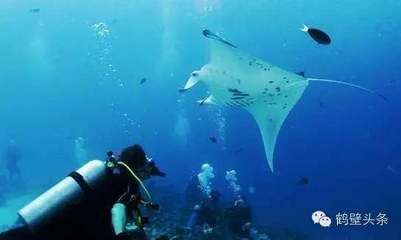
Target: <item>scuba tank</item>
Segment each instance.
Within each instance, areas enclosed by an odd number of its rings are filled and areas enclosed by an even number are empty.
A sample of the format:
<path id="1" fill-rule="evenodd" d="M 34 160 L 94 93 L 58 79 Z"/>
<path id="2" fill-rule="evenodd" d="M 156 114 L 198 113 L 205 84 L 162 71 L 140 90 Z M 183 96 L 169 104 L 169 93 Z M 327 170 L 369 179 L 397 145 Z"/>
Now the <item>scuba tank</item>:
<path id="1" fill-rule="evenodd" d="M 71 174 L 27 205 L 17 212 L 18 214 L 29 227 L 29 228 L 34 234 L 40 234 L 41 230 L 48 222 L 53 220 L 65 211 L 75 203 L 81 202 L 86 198 L 90 198 L 101 187 L 106 177 L 107 169 L 103 161 L 97 160 L 92 160 L 76 171 L 72 172 Z"/>
<path id="2" fill-rule="evenodd" d="M 32 236 L 33 239 L 63 239 L 61 235 L 71 219 L 65 220 L 66 215 L 79 217 L 78 211 L 83 209 L 88 206 L 81 206 L 93 201 L 93 197 L 99 194 L 101 189 L 105 186 L 108 173 L 105 163 L 99 160 L 92 160 L 77 170 L 71 173 L 65 178 L 18 211 L 18 220 L 16 225 L 10 229 L 0 234 L 0 239 L 11 240 L 16 239 L 20 239 L 19 234 L 25 237 L 21 239 L 28 239 L 27 236 Z M 56 223 L 60 223 L 60 226 L 56 226 Z M 82 216 L 84 220 L 88 217 Z M 80 219 L 74 219 L 77 221 Z M 48 230 L 54 228 L 50 231 Z"/>

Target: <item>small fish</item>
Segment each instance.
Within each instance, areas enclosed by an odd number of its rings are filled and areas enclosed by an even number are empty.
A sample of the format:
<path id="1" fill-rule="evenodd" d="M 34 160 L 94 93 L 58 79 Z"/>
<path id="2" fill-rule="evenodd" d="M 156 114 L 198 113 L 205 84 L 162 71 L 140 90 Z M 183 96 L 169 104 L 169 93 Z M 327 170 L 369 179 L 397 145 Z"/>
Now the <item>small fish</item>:
<path id="1" fill-rule="evenodd" d="M 209 140 L 214 143 L 217 143 L 217 141 L 216 137 L 211 136 L 210 138 L 209 136 Z"/>
<path id="2" fill-rule="evenodd" d="M 241 147 L 236 150 L 235 151 L 236 154 L 243 152 L 243 148 Z"/>
<path id="3" fill-rule="evenodd" d="M 299 72 L 297 72 L 297 74 L 303 77 L 305 77 L 305 72 L 303 71 Z"/>
<path id="4" fill-rule="evenodd" d="M 147 80 L 147 78 L 142 78 L 140 81 L 140 85 L 144 84 Z"/>
<path id="5" fill-rule="evenodd" d="M 40 12 L 40 9 L 38 8 L 33 8 L 29 10 L 31 13 L 35 13 L 35 14 Z"/>
<path id="6" fill-rule="evenodd" d="M 320 44 L 327 45 L 331 43 L 331 39 L 330 39 L 329 35 L 321 30 L 314 28 L 309 28 L 304 24 L 302 29 L 300 30 L 307 33 L 308 33 L 316 42 Z"/>
<path id="7" fill-rule="evenodd" d="M 302 177 L 298 180 L 297 185 L 308 185 L 309 183 L 309 178 L 307 177 Z"/>

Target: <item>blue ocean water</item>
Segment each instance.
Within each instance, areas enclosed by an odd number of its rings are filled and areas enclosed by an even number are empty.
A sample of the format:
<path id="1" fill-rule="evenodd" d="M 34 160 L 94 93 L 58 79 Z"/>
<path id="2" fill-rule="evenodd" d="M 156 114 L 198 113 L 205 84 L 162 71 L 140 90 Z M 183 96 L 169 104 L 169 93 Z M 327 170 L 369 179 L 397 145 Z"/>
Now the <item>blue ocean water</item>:
<path id="1" fill-rule="evenodd" d="M 84 137 L 88 159 L 104 159 L 106 151 L 120 149 L 134 143 L 141 143 L 148 153 L 169 176 L 156 182 L 169 182 L 182 190 L 191 176 L 199 171 L 201 164 L 208 162 L 215 168 L 215 186 L 224 192 L 227 186 L 224 176 L 227 170 L 235 169 L 243 190 L 253 186 L 256 191 L 248 196 L 253 207 L 255 222 L 278 228 L 287 228 L 307 234 L 312 239 L 401 239 L 401 190 L 401 127 L 400 87 L 401 71 L 401 2 L 393 0 L 304 1 L 276 0 L 255 1 L 201 0 L 131 1 L 127 0 L 97 1 L 25 1 L 1 0 L 0 5 L 0 102 L 0 146 L 6 147 L 10 139 L 14 139 L 21 150 L 22 156 L 20 163 L 22 182 L 10 191 L 15 193 L 53 184 L 81 165 L 74 162 L 77 137 Z M 251 115 L 242 110 L 216 107 L 200 107 L 195 101 L 207 95 L 205 86 L 199 86 L 184 94 L 178 92 L 193 71 L 207 63 L 209 53 L 207 43 L 200 32 L 206 28 L 215 31 L 245 51 L 292 72 L 304 71 L 307 76 L 345 81 L 365 86 L 386 96 L 386 101 L 352 88 L 322 83 L 311 83 L 284 123 L 279 135 L 274 153 L 275 173 L 269 171 L 259 130 Z M 337 213 L 386 214 L 389 222 L 383 226 L 355 226 L 335 225 Z M 323 29 L 333 38 L 330 46 L 319 45 L 299 30 L 303 24 Z M 312 223 L 311 216 L 315 210 L 322 210 L 332 217 L 333 225 L 328 229 Z M 297 184 L 301 177 L 307 177 L 310 181 L 305 187 Z M 216 137 L 217 143 L 209 141 L 210 136 Z"/>

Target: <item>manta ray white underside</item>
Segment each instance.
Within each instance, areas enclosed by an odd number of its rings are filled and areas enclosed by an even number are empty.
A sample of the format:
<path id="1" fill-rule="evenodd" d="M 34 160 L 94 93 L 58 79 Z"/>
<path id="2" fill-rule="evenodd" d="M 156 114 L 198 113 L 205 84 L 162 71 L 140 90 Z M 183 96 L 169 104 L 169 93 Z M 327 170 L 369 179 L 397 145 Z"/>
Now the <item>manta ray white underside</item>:
<path id="1" fill-rule="evenodd" d="M 184 88 L 179 91 L 184 92 L 200 82 L 203 82 L 207 87 L 211 95 L 203 99 L 198 101 L 201 105 L 212 104 L 231 107 L 238 107 L 246 110 L 253 116 L 257 123 L 262 136 L 267 160 L 270 168 L 273 172 L 273 157 L 277 136 L 284 121 L 291 110 L 299 100 L 304 92 L 310 81 L 324 81 L 342 84 L 358 88 L 373 93 L 371 90 L 353 84 L 331 80 L 305 78 L 302 74 L 298 74 L 287 71 L 248 54 L 240 50 L 234 45 L 208 30 L 204 30 L 203 35 L 209 40 L 210 46 L 210 58 L 209 63 L 203 66 L 200 70 L 192 72 Z"/>

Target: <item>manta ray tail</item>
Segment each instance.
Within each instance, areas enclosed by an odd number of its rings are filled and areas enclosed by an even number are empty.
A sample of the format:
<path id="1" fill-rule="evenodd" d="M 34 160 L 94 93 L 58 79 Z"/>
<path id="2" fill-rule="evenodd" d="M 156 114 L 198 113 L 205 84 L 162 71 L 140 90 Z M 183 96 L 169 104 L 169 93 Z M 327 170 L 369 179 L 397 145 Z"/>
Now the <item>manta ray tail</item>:
<path id="1" fill-rule="evenodd" d="M 324 82 L 337 84 L 344 85 L 356 88 L 362 90 L 371 94 L 374 95 L 378 96 L 383 99 L 387 101 L 387 98 L 381 94 L 374 91 L 370 89 L 354 84 L 346 82 L 334 80 L 326 79 L 311 78 L 307 78 L 306 82 L 307 81 Z"/>

